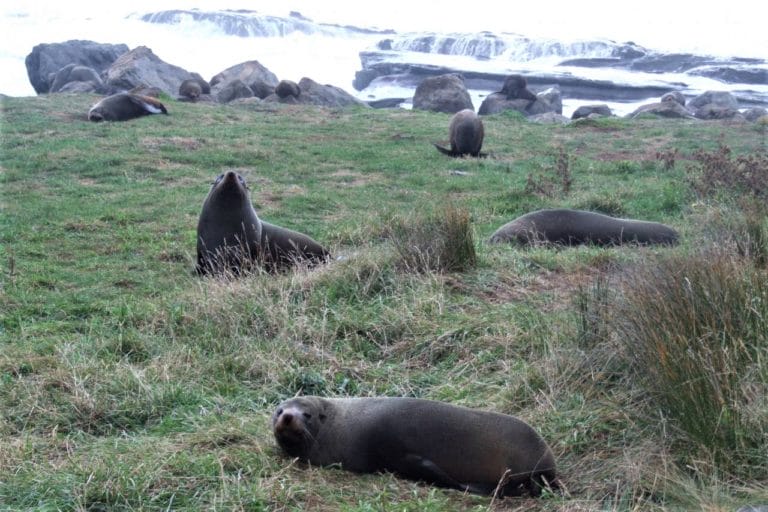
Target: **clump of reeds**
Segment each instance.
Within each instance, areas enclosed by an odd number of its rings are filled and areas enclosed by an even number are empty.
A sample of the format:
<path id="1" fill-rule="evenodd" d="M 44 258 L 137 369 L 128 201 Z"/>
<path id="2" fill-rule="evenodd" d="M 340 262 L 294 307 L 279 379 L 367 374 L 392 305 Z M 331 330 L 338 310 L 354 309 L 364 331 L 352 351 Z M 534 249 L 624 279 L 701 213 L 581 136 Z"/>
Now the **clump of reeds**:
<path id="1" fill-rule="evenodd" d="M 469 211 L 449 204 L 435 210 L 418 213 L 407 217 L 403 216 L 393 219 L 390 226 L 390 238 L 403 268 L 416 272 L 447 272 L 464 271 L 475 266 L 477 261 L 474 239 Z"/>
<path id="2" fill-rule="evenodd" d="M 636 384 L 646 391 L 652 406 L 663 414 L 687 448 L 680 452 L 688 463 L 710 461 L 715 470 L 743 478 L 766 477 L 768 473 L 768 441 L 764 433 L 768 426 L 768 277 L 763 270 L 727 252 L 711 250 L 705 253 L 667 258 L 626 271 L 621 292 L 622 300 L 616 302 L 611 317 L 617 338 L 622 341 Z"/>

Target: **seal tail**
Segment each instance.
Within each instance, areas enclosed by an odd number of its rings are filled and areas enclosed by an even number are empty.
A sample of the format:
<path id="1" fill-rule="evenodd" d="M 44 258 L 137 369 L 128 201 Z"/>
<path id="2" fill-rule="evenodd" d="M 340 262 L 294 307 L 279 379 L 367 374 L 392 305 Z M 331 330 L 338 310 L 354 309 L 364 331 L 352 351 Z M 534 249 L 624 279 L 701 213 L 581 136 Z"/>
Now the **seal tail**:
<path id="1" fill-rule="evenodd" d="M 453 151 L 448 149 L 441 146 L 436 143 L 433 143 L 433 144 L 437 150 L 446 155 L 453 157 L 457 156 Z"/>

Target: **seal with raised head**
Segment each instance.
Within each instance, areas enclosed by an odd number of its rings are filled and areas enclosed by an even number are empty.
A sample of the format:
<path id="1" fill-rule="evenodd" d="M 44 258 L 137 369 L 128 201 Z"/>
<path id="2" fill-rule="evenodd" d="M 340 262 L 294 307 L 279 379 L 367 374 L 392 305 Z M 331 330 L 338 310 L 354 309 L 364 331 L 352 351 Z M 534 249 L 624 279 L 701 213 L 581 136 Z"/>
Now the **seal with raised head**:
<path id="1" fill-rule="evenodd" d="M 154 114 L 168 114 L 166 107 L 159 101 L 152 97 L 124 92 L 108 96 L 104 98 L 91 107 L 88 113 L 88 119 L 95 122 L 106 121 L 123 121 L 132 119 L 143 116 Z"/>
<path id="2" fill-rule="evenodd" d="M 199 274 L 219 273 L 225 270 L 237 274 L 260 266 L 267 270 L 275 270 L 300 262 L 317 263 L 331 257 L 328 251 L 307 235 L 262 221 L 253 208 L 245 179 L 235 171 L 228 171 L 216 178 L 203 204 L 197 227 L 197 264 L 196 269 Z"/>
<path id="3" fill-rule="evenodd" d="M 661 223 L 612 217 L 595 212 L 567 209 L 542 209 L 521 216 L 497 229 L 490 238 L 490 242 L 517 242 L 523 244 L 546 242 L 567 245 L 591 244 L 602 245 L 616 245 L 626 243 L 673 245 L 678 242 L 678 234 L 676 230 Z"/>
<path id="4" fill-rule="evenodd" d="M 484 135 L 484 127 L 482 121 L 476 113 L 470 109 L 464 109 L 453 115 L 449 124 L 449 132 L 450 150 L 435 143 L 434 146 L 442 153 L 454 157 L 469 155 L 475 157 L 486 155 L 480 152 L 483 143 Z"/>
<path id="5" fill-rule="evenodd" d="M 305 396 L 288 400 L 279 405 L 272 417 L 272 429 L 278 444 L 288 455 L 317 466 L 340 464 L 343 469 L 361 473 L 389 471 L 406 478 L 470 492 L 495 496 L 520 495 L 525 491 L 534 496 L 539 496 L 543 487 L 557 488 L 554 454 L 542 437 L 528 424 L 510 415 L 466 408 L 442 402 L 413 398 L 328 398 Z"/>

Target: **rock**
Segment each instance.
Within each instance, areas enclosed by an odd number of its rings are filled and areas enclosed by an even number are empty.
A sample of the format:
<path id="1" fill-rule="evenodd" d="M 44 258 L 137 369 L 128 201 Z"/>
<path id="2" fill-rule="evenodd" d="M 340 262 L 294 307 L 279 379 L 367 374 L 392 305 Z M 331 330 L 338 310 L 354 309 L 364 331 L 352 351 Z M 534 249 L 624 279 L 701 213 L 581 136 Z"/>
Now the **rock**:
<path id="1" fill-rule="evenodd" d="M 228 103 L 234 100 L 246 98 L 250 98 L 254 96 L 253 91 L 242 80 L 234 79 L 223 83 L 218 83 L 214 89 L 214 93 L 218 102 L 223 103 Z"/>
<path id="2" fill-rule="evenodd" d="M 95 84 L 94 82 L 73 81 L 65 84 L 56 92 L 59 93 L 78 93 L 76 94 L 90 93 L 103 94 L 103 87 Z"/>
<path id="3" fill-rule="evenodd" d="M 268 69 L 255 60 L 241 63 L 230 67 L 213 76 L 210 81 L 211 87 L 215 87 L 219 83 L 231 81 L 237 79 L 241 80 L 244 84 L 252 84 L 256 82 L 262 82 L 268 84 L 273 89 L 279 82 L 277 76 Z"/>
<path id="4" fill-rule="evenodd" d="M 562 124 L 564 125 L 570 122 L 569 118 L 559 113 L 553 112 L 545 112 L 547 113 L 538 114 L 530 116 L 527 119 L 532 122 L 543 124 Z"/>
<path id="5" fill-rule="evenodd" d="M 695 112 L 699 108 L 710 104 L 715 106 L 736 109 L 738 108 L 738 101 L 730 92 L 720 91 L 708 91 L 690 100 L 687 104 L 688 109 Z"/>
<path id="6" fill-rule="evenodd" d="M 721 106 L 714 104 L 707 104 L 694 110 L 694 116 L 699 119 L 706 120 L 714 120 L 733 119 L 741 116 L 740 112 L 735 108 Z"/>
<path id="7" fill-rule="evenodd" d="M 191 73 L 179 67 L 165 62 L 158 57 L 147 46 L 139 46 L 118 58 L 106 72 L 105 84 L 111 89 L 119 91 L 132 89 L 139 86 L 156 87 L 170 96 L 175 97 L 182 82 L 193 77 Z"/>
<path id="8" fill-rule="evenodd" d="M 536 94 L 537 101 L 538 100 L 545 103 L 551 108 L 546 112 L 553 112 L 558 114 L 562 114 L 562 94 L 560 89 L 558 86 L 554 86 Z"/>
<path id="9" fill-rule="evenodd" d="M 749 84 L 762 85 L 768 84 L 768 69 L 758 67 L 742 66 L 709 66 L 691 70 L 688 74 L 707 77 L 715 79 L 725 83 Z"/>
<path id="10" fill-rule="evenodd" d="M 281 80 L 278 84 L 274 89 L 275 94 L 282 99 L 286 98 L 290 96 L 297 97 L 299 96 L 301 92 L 299 86 L 295 82 L 288 80 Z"/>
<path id="11" fill-rule="evenodd" d="M 309 78 L 305 77 L 299 81 L 298 86 L 300 93 L 299 97 L 290 96 L 285 99 L 290 100 L 295 100 L 298 104 L 303 104 L 330 107 L 367 106 L 364 102 L 356 98 L 342 89 L 338 87 L 330 85 L 323 85 L 316 82 Z M 276 94 L 273 96 L 279 99 Z"/>
<path id="12" fill-rule="evenodd" d="M 634 118 L 642 114 L 651 114 L 662 117 L 669 118 L 679 118 L 690 119 L 694 117 L 693 113 L 686 108 L 676 100 L 672 99 L 667 101 L 662 101 L 644 105 L 641 106 L 627 116 L 630 118 Z"/>
<path id="13" fill-rule="evenodd" d="M 661 97 L 661 102 L 667 102 L 671 101 L 676 102 L 681 105 L 685 107 L 686 101 L 685 96 L 681 92 L 677 91 L 673 91 L 665 94 Z"/>
<path id="14" fill-rule="evenodd" d="M 427 110 L 452 114 L 464 109 L 474 110 L 471 98 L 464 83 L 463 76 L 456 74 L 447 74 L 433 77 L 429 77 L 421 81 L 415 91 L 413 98 L 413 109 Z"/>
<path id="15" fill-rule="evenodd" d="M 755 122 L 762 117 L 768 115 L 768 111 L 766 108 L 758 107 L 753 107 L 745 110 L 742 114 L 747 121 L 751 122 Z"/>
<path id="16" fill-rule="evenodd" d="M 249 84 L 249 86 L 253 92 L 255 97 L 263 99 L 274 93 L 276 87 L 264 81 L 259 79 Z"/>
<path id="17" fill-rule="evenodd" d="M 87 92 L 100 92 L 103 87 L 103 83 L 98 73 L 92 68 L 86 66 L 75 64 L 69 64 L 59 70 L 55 75 L 50 88 L 50 93 L 60 92 L 67 84 L 75 82 L 83 83 L 83 85 L 68 88 L 68 92 L 74 92 L 73 88 L 81 90 L 88 89 Z"/>
<path id="18" fill-rule="evenodd" d="M 58 71 L 70 64 L 82 65 L 101 73 L 105 70 L 123 54 L 130 50 L 126 44 L 104 44 L 83 40 L 71 40 L 62 43 L 40 44 L 35 46 L 25 60 L 25 64 L 30 82 L 37 94 L 49 93 L 53 79 Z"/>
<path id="19" fill-rule="evenodd" d="M 574 120 L 588 117 L 596 115 L 608 117 L 609 116 L 613 116 L 613 112 L 611 110 L 607 105 L 603 104 L 593 104 L 591 105 L 583 105 L 577 108 L 572 114 L 571 119 Z"/>

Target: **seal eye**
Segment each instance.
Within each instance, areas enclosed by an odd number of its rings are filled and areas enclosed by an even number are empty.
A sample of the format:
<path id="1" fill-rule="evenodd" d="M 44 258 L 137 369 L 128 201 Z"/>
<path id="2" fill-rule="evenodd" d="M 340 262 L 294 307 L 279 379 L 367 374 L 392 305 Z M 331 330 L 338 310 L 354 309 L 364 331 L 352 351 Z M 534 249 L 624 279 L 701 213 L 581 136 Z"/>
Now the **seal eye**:
<path id="1" fill-rule="evenodd" d="M 305 418 L 310 419 L 311 419 L 312 415 L 310 413 L 304 412 L 303 415 Z"/>
<path id="2" fill-rule="evenodd" d="M 276 416 L 280 416 L 283 412 L 283 409 L 282 408 L 278 408 L 278 410 L 276 412 Z"/>
<path id="3" fill-rule="evenodd" d="M 213 185 L 215 185 L 217 184 L 223 179 L 224 175 L 225 174 L 221 174 L 217 176 L 213 182 Z"/>

